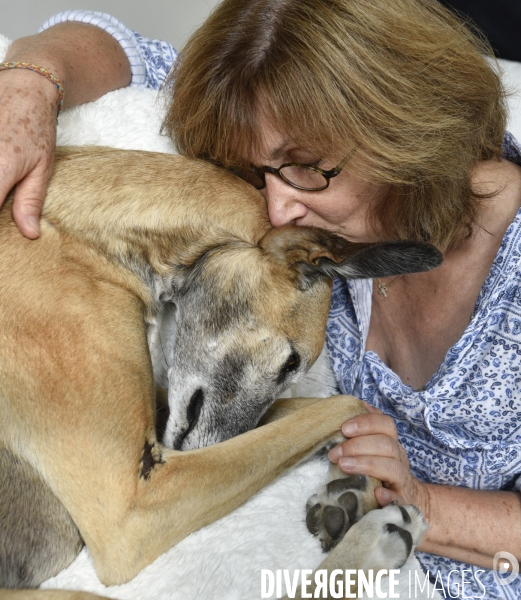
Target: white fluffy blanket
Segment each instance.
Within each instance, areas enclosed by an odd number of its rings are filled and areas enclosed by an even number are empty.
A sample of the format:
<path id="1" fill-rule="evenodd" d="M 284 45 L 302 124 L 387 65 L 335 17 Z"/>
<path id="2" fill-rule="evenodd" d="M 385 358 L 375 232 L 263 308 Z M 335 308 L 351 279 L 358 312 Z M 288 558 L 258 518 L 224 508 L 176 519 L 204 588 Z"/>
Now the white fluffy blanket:
<path id="1" fill-rule="evenodd" d="M 121 599 L 186 600 L 253 600 L 261 597 L 261 569 L 289 569 L 291 573 L 297 569 L 315 569 L 324 557 L 318 542 L 306 531 L 304 509 L 306 500 L 326 478 L 327 462 L 316 457 L 277 480 L 229 516 L 191 535 L 144 570 L 133 580 L 125 585 L 107 588 L 99 582 L 87 550 L 83 550 L 69 567 L 41 587 L 79 589 Z M 58 143 L 62 145 L 81 144 L 99 144 L 124 148 L 174 152 L 172 142 L 158 134 L 162 116 L 162 107 L 156 100 L 156 93 L 150 90 L 124 89 L 109 94 L 93 103 L 64 111 L 59 120 Z M 316 389 L 308 389 L 308 395 L 326 396 L 329 388 L 321 371 L 310 374 L 310 382 Z M 521 81 L 521 65 L 506 64 L 513 80 Z M 408 573 L 402 568 L 403 585 L 401 598 L 408 598 Z M 0 59 L 4 56 L 9 41 L 0 35 Z M 521 139 L 521 119 L 512 119 L 513 130 Z M 409 567 L 414 568 L 416 559 L 411 559 Z M 518 102 L 518 98 L 511 98 L 512 103 Z"/>

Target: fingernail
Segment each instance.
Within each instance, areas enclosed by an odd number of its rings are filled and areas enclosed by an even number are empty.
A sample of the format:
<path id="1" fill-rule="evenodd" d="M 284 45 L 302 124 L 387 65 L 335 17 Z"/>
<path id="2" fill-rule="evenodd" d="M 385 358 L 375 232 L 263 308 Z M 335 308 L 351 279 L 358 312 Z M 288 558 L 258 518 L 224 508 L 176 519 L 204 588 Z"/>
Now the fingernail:
<path id="1" fill-rule="evenodd" d="M 343 453 L 343 448 L 339 445 L 333 448 L 329 451 L 328 456 L 331 461 L 335 462 L 342 457 Z"/>
<path id="2" fill-rule="evenodd" d="M 28 216 L 26 219 L 26 224 L 28 225 L 29 229 L 31 229 L 35 235 L 39 235 L 39 220 L 37 217 L 33 216 Z"/>
<path id="3" fill-rule="evenodd" d="M 383 503 L 389 503 L 391 499 L 391 495 L 389 491 L 381 486 L 379 494 L 380 496 L 380 501 Z"/>
<path id="4" fill-rule="evenodd" d="M 357 462 L 355 458 L 349 457 L 343 457 L 339 459 L 339 466 L 344 470 L 349 470 L 353 469 L 357 466 Z"/>
<path id="5" fill-rule="evenodd" d="M 347 422 L 343 424 L 342 429 L 342 433 L 347 437 L 353 436 L 357 431 L 359 426 L 355 423 L 351 422 Z"/>

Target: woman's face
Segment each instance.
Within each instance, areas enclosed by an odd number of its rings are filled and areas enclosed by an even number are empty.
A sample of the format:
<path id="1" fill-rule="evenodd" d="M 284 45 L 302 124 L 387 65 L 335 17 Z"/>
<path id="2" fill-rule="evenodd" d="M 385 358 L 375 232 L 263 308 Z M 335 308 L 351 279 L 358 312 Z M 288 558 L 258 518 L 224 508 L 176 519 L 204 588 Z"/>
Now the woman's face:
<path id="1" fill-rule="evenodd" d="M 371 184 L 350 173 L 349 161 L 339 175 L 331 179 L 328 189 L 316 192 L 299 190 L 287 184 L 277 175 L 266 173 L 266 187 L 261 191 L 266 199 L 271 223 L 276 227 L 288 224 L 316 226 L 330 230 L 352 241 L 362 242 L 375 241 L 378 237 L 368 219 L 370 210 L 386 191 L 385 187 Z M 282 164 L 292 162 L 315 165 L 325 170 L 332 169 L 342 161 L 342 156 L 329 160 L 322 160 L 315 154 L 298 146 L 278 132 L 267 119 L 263 119 L 263 146 L 259 154 L 252 157 L 252 163 L 257 166 L 265 166 L 278 167 Z"/>

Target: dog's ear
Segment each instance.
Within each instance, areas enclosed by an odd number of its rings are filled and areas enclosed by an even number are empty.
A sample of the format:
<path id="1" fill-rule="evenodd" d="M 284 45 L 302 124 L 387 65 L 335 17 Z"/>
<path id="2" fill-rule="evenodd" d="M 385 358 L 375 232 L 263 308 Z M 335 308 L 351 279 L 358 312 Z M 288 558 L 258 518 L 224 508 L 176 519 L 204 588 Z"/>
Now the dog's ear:
<path id="1" fill-rule="evenodd" d="M 364 279 L 428 271 L 440 265 L 442 261 L 442 254 L 432 245 L 424 242 L 406 241 L 396 241 L 372 243 L 354 243 L 323 229 L 306 227 L 286 226 L 272 229 L 263 237 L 259 244 L 263 249 L 271 254 L 276 261 L 291 267 L 297 276 L 297 283 L 300 289 L 307 289 L 320 278 Z"/>

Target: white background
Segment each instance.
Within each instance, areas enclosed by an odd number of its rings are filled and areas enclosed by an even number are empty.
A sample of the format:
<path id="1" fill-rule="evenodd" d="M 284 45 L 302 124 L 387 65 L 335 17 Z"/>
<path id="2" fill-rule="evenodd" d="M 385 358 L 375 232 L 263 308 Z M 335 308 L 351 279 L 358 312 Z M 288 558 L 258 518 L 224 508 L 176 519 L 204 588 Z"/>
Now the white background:
<path id="1" fill-rule="evenodd" d="M 165 40 L 173 44 L 176 49 L 180 49 L 194 29 L 202 23 L 212 9 L 218 4 L 218 0 L 0 0 L 0 32 L 11 39 L 34 34 L 43 22 L 52 15 L 63 10 L 76 9 L 95 10 L 109 13 L 119 18 L 125 25 L 147 37 Z"/>

